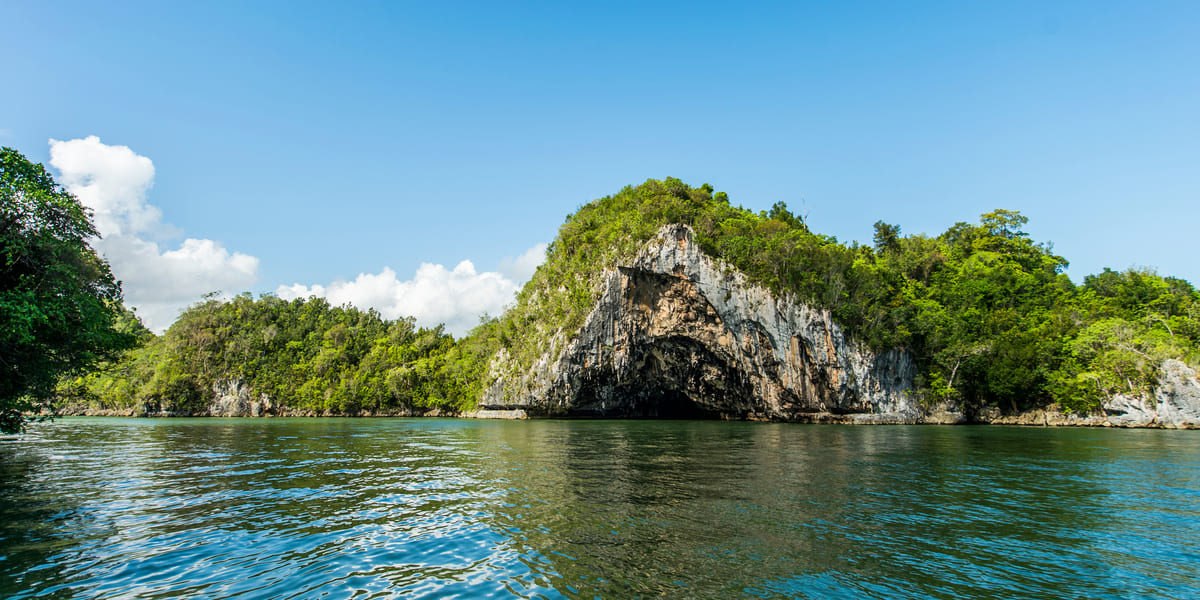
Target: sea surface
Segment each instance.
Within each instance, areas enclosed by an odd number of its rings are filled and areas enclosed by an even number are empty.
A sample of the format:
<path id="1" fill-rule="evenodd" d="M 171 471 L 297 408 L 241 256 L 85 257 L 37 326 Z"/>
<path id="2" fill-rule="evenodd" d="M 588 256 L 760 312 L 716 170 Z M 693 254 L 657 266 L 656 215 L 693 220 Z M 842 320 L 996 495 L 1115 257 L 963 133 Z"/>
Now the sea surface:
<path id="1" fill-rule="evenodd" d="M 33 426 L 23 437 L 0 439 L 0 598 L 325 598 L 1200 598 L 1200 431 L 918 426 L 838 426 L 688 421 L 492 421 L 413 419 L 66 419 Z"/>

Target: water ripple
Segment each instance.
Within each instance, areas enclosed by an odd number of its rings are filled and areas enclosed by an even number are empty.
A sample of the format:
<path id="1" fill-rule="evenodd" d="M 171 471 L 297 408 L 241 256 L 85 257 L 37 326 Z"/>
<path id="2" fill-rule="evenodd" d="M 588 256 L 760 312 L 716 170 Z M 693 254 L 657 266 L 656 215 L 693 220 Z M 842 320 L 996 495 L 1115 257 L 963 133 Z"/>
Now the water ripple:
<path id="1" fill-rule="evenodd" d="M 0 598 L 604 598 L 673 597 L 708 598 L 1200 598 L 1200 453 L 1195 432 L 906 427 L 840 427 L 698 422 L 483 422 L 440 420 L 163 420 L 67 419 L 0 442 Z"/>

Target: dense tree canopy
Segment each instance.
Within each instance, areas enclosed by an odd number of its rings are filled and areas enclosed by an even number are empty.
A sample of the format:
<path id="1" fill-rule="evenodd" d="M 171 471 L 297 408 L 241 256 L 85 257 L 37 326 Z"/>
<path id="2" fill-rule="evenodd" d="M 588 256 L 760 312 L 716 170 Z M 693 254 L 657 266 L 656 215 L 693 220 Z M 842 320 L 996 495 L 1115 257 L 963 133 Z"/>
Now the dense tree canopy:
<path id="1" fill-rule="evenodd" d="M 97 235 L 87 212 L 77 199 L 57 185 L 41 165 L 33 163 L 11 148 L 0 149 L 0 431 L 11 432 L 21 429 L 22 412 L 34 410 L 50 396 L 60 376 L 83 369 L 133 344 L 134 337 L 113 327 L 122 314 L 120 287 L 105 264 L 90 247 L 89 240 Z"/>
<path id="2" fill-rule="evenodd" d="M 169 329 L 119 360 L 91 373 L 62 381 L 58 392 L 71 400 L 104 409 L 149 408 L 156 410 L 203 412 L 216 384 L 237 379 L 288 410 L 322 414 L 382 413 L 433 408 L 457 409 L 469 406 L 479 391 L 479 377 L 485 357 L 468 342 L 457 342 L 439 326 L 433 329 L 417 328 L 412 319 L 384 320 L 376 311 L 331 306 L 323 299 L 299 299 L 289 302 L 270 295 L 255 300 L 246 293 L 225 301 L 213 297 L 189 307 Z"/>

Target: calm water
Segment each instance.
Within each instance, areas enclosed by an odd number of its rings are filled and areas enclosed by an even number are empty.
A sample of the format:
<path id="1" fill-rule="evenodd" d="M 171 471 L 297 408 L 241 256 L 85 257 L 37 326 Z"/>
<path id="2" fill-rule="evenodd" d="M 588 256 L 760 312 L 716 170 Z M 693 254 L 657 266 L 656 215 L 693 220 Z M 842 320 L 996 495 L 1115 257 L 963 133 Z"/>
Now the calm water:
<path id="1" fill-rule="evenodd" d="M 243 598 L 542 597 L 553 598 L 1200 598 L 1200 431 L 828 426 L 677 421 L 257 420 L 163 420 L 69 419 L 34 427 L 23 439 L 0 442 L 0 598 Z"/>

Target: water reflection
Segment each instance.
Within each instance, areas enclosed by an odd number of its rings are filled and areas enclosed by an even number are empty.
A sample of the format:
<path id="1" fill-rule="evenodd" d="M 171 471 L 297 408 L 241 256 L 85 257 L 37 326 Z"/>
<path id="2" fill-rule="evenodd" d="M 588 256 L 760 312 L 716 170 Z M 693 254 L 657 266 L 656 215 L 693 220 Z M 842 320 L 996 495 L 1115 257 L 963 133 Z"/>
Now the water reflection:
<path id="1" fill-rule="evenodd" d="M 859 427 L 681 421 L 569 421 L 491 422 L 420 420 L 69 420 L 36 429 L 22 441 L 0 440 L 0 598 L 235 597 L 307 598 L 462 597 L 890 597 L 935 598 L 1032 597 L 1194 597 L 1200 594 L 1200 542 L 1191 534 L 1200 524 L 1200 460 L 1192 432 L 910 427 Z"/>
<path id="2" fill-rule="evenodd" d="M 807 427 L 697 422 L 670 425 L 637 421 L 615 429 L 605 423 L 561 423 L 532 440 L 524 429 L 506 443 L 532 465 L 495 516 L 503 528 L 526 541 L 529 552 L 553 565 L 555 587 L 604 596 L 655 595 L 717 597 L 743 594 L 822 597 L 871 595 L 954 598 L 1005 595 L 1125 597 L 1132 588 L 1159 598 L 1178 592 L 1174 578 L 1144 564 L 1142 577 L 1133 582 L 1121 571 L 1127 557 L 1113 556 L 1098 564 L 1096 555 L 1131 528 L 1112 499 L 1129 492 L 1112 489 L 1108 474 L 1122 457 L 1095 443 L 1097 437 L 1170 433 L 1067 430 Z M 1182 566 L 1172 571 L 1194 586 L 1195 578 Z M 1159 442 L 1159 465 L 1165 452 L 1179 449 Z M 1192 509 L 1185 517 L 1194 525 L 1198 514 Z"/>

